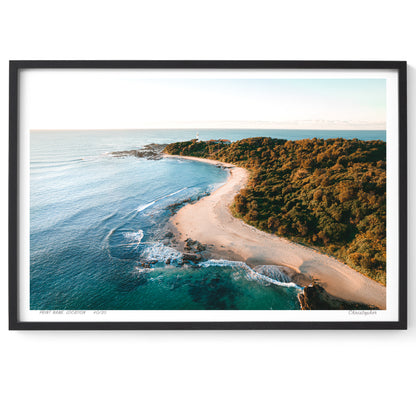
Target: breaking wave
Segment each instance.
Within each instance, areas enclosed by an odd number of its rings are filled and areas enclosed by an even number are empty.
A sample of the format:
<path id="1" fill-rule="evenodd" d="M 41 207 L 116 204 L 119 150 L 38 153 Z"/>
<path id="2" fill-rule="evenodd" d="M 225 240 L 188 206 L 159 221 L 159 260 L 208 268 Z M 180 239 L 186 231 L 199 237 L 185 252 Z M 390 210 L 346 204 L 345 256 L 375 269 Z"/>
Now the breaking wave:
<path id="1" fill-rule="evenodd" d="M 142 240 L 144 237 L 144 232 L 141 228 L 137 232 L 131 231 L 123 230 L 119 228 L 113 228 L 107 235 L 104 240 L 104 246 L 108 251 L 111 257 L 120 259 L 124 260 L 137 258 L 138 252 L 143 245 Z"/>
<path id="2" fill-rule="evenodd" d="M 281 271 L 278 273 L 276 272 L 273 276 L 264 274 L 251 268 L 245 263 L 241 261 L 234 261 L 226 260 L 220 259 L 222 260 L 209 260 L 201 263 L 200 266 L 203 267 L 224 267 L 239 268 L 245 270 L 245 277 L 249 280 L 253 280 L 268 284 L 287 287 L 298 287 L 295 283 L 290 280 L 290 278 Z M 262 267 L 269 267 L 267 266 L 259 266 Z"/>
<path id="3" fill-rule="evenodd" d="M 145 260 L 150 261 L 165 262 L 170 261 L 170 263 L 177 263 L 182 261 L 183 254 L 175 249 L 166 246 L 161 243 L 155 243 L 153 244 L 149 244 L 141 253 L 141 257 Z"/>
<path id="4" fill-rule="evenodd" d="M 136 232 L 123 232 L 123 237 L 127 240 L 127 244 L 130 245 L 136 245 L 140 244 L 140 243 L 143 238 L 144 234 L 143 229 L 142 231 L 141 229 Z"/>
<path id="5" fill-rule="evenodd" d="M 151 206 L 157 202 L 164 199 L 177 194 L 189 188 L 187 187 L 183 187 L 185 188 L 179 189 L 179 190 L 169 194 L 165 195 L 150 202 L 146 204 L 143 204 L 137 207 L 134 211 L 139 212 L 140 212 Z"/>
<path id="6" fill-rule="evenodd" d="M 290 283 L 292 282 L 290 278 L 287 274 L 286 275 L 280 266 L 274 265 L 259 265 L 261 266 L 256 266 L 254 269 L 256 272 L 276 280 L 281 282 L 284 283 Z"/>
<path id="7" fill-rule="evenodd" d="M 155 200 L 151 202 L 150 203 L 141 205 L 135 209 L 135 211 L 140 212 L 151 206 L 156 202 L 158 201 L 156 200 Z"/>

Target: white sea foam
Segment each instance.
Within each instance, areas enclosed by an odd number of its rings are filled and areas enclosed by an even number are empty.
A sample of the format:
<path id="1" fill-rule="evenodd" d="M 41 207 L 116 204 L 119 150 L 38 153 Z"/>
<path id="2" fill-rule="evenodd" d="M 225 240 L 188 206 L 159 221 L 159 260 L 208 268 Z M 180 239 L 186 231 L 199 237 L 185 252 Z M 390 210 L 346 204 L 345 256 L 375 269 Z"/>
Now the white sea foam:
<path id="1" fill-rule="evenodd" d="M 256 266 L 254 269 L 256 272 L 266 276 L 284 283 L 290 283 L 291 279 L 284 272 L 281 268 L 280 266 L 274 265 L 259 265 L 261 266 Z"/>
<path id="2" fill-rule="evenodd" d="M 220 267 L 225 267 L 240 268 L 245 271 L 245 277 L 249 280 L 254 280 L 259 281 L 263 283 L 286 287 L 298 287 L 295 283 L 291 282 L 288 276 L 284 275 L 284 272 L 277 273 L 272 277 L 267 276 L 261 273 L 250 268 L 246 263 L 239 261 L 233 261 L 221 259 L 219 260 L 210 260 L 200 263 L 201 267 L 211 267 L 215 266 Z"/>
<path id="3" fill-rule="evenodd" d="M 179 190 L 169 194 L 164 197 L 172 196 L 179 193 L 180 192 L 186 189 L 188 189 L 188 187 L 185 187 Z M 165 197 L 161 198 L 162 199 Z"/>
<path id="4" fill-rule="evenodd" d="M 150 202 L 146 204 L 143 204 L 139 206 L 135 209 L 136 212 L 140 212 L 151 206 L 157 202 L 161 200 L 169 197 L 179 193 L 188 188 L 189 187 L 185 187 L 181 189 L 172 193 L 165 195 Z"/>
<path id="5" fill-rule="evenodd" d="M 141 241 L 143 238 L 144 234 L 143 230 L 140 229 L 136 232 L 124 232 L 123 235 L 123 237 L 127 240 L 130 245 L 136 244 L 134 245 L 139 245 Z"/>
<path id="6" fill-rule="evenodd" d="M 155 200 L 151 202 L 150 203 L 141 205 L 138 207 L 136 209 L 137 212 L 140 212 L 151 206 L 156 202 L 158 201 L 156 200 Z"/>
<path id="7" fill-rule="evenodd" d="M 165 246 L 161 243 L 153 243 L 155 244 L 150 244 L 143 250 L 141 254 L 144 259 L 151 261 L 166 262 L 168 259 L 172 262 L 178 262 L 182 260 L 182 253 L 170 247 Z"/>

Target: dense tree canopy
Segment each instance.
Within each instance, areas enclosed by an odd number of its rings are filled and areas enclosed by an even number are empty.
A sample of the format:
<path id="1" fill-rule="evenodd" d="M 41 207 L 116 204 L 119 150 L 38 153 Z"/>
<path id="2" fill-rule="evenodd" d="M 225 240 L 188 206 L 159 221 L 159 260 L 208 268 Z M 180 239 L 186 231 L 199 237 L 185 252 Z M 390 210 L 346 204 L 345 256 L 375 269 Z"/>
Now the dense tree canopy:
<path id="1" fill-rule="evenodd" d="M 236 196 L 232 209 L 234 214 L 259 229 L 301 242 L 338 257 L 355 269 L 380 282 L 385 284 L 386 244 L 386 143 L 381 141 L 367 141 L 338 139 L 309 139 L 293 141 L 258 137 L 237 141 L 230 144 L 218 141 L 205 142 L 194 140 L 169 144 L 164 151 L 171 154 L 208 158 L 231 163 L 247 168 L 251 173 L 248 186 Z"/>

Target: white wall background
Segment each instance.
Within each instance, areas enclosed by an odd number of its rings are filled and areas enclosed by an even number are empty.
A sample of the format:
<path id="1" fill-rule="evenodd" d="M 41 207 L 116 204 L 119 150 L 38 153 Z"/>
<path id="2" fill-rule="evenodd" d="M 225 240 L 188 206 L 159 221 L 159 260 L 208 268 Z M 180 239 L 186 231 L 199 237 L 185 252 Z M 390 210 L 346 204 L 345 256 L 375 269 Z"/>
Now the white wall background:
<path id="1" fill-rule="evenodd" d="M 415 132 L 415 80 L 416 76 L 415 25 L 411 1 L 261 1 L 122 1 L 33 1 L 5 0 L 0 5 L 0 60 L 1 188 L 3 200 L 1 215 L 1 265 L 0 376 L 2 380 L 0 406 L 3 415 L 192 415 L 240 415 L 253 414 L 318 415 L 413 414 L 415 407 L 414 397 L 416 364 L 415 281 L 415 194 L 416 164 L 410 163 L 409 274 L 409 330 L 400 332 L 377 331 L 243 332 L 7 332 L 7 213 L 8 59 L 260 59 L 407 60 L 409 64 L 408 109 L 409 121 L 409 160 L 416 159 Z"/>

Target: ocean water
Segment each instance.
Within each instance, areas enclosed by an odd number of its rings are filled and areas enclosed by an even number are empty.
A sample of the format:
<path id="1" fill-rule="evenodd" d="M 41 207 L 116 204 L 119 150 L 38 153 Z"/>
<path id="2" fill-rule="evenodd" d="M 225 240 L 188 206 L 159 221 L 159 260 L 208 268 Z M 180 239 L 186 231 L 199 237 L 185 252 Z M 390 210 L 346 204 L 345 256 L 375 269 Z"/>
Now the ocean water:
<path id="1" fill-rule="evenodd" d="M 149 160 L 132 157 L 120 158 L 113 157 L 110 152 L 137 149 L 148 143 L 166 143 L 195 138 L 196 130 L 144 130 L 98 131 L 31 131 L 30 165 L 30 309 L 134 310 L 217 309 L 299 309 L 297 295 L 300 289 L 292 284 L 269 278 L 251 269 L 243 263 L 223 261 L 207 261 L 197 266 L 181 265 L 181 253 L 166 245 L 166 225 L 172 213 L 170 206 L 191 199 L 196 199 L 212 191 L 227 180 L 227 172 L 214 166 L 198 162 L 173 159 Z M 233 140 L 260 135 L 283 138 L 302 138 L 294 131 L 270 130 L 200 130 L 200 139 L 225 138 Z M 381 132 L 354 132 L 353 137 L 372 139 L 386 139 Z M 151 269 L 142 268 L 141 263 L 151 259 L 154 263 Z M 321 137 L 310 132 L 303 131 L 307 137 Z M 331 137 L 341 137 L 333 132 Z"/>

